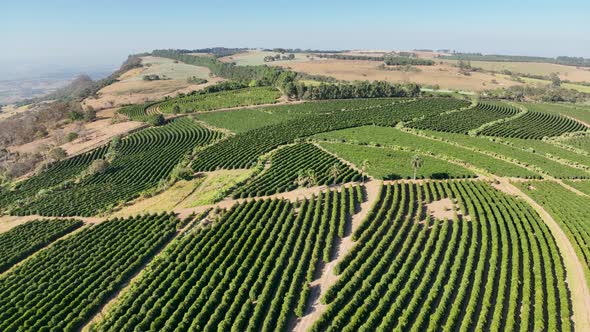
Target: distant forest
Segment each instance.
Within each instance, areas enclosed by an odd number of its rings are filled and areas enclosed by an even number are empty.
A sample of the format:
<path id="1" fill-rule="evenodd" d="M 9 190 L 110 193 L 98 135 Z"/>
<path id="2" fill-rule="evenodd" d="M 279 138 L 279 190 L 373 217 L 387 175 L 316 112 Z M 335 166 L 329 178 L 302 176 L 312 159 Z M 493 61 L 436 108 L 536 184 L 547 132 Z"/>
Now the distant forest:
<path id="1" fill-rule="evenodd" d="M 555 58 L 548 57 L 528 56 L 497 55 L 492 54 L 486 55 L 479 53 L 454 53 L 453 55 L 447 56 L 442 55 L 438 57 L 445 59 L 458 60 L 481 61 L 504 62 L 536 62 L 557 64 L 581 67 L 590 67 L 590 59 L 581 57 L 559 56 Z"/>

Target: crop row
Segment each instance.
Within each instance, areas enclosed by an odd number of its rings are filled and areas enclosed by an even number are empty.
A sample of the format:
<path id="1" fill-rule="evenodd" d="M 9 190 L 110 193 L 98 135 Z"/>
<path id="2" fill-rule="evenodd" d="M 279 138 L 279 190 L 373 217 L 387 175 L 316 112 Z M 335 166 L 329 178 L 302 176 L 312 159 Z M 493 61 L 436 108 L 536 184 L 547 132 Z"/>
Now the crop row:
<path id="1" fill-rule="evenodd" d="M 21 225 L 17 226 L 9 231 L 0 234 L 0 273 L 4 272 L 12 266 L 44 246 L 48 244 L 83 225 L 82 221 L 76 220 L 33 220 Z"/>
<path id="2" fill-rule="evenodd" d="M 272 156 L 270 168 L 243 186 L 233 194 L 234 198 L 239 198 L 269 195 L 293 190 L 300 186 L 307 186 L 343 183 L 360 180 L 361 175 L 335 157 L 308 143 L 301 143 L 285 147 L 280 149 Z"/>
<path id="3" fill-rule="evenodd" d="M 560 225 L 576 250 L 579 258 L 584 264 L 586 271 L 586 275 L 590 276 L 590 220 L 588 216 L 588 207 L 590 207 L 590 198 L 575 193 L 555 182 L 547 181 L 529 181 L 531 182 L 514 183 L 539 204 L 543 206 Z"/>
<path id="4" fill-rule="evenodd" d="M 26 331 L 78 331 L 122 286 L 127 280 L 152 258 L 155 253 L 175 234 L 178 220 L 172 215 L 162 214 L 123 219 L 115 219 L 84 229 L 68 238 L 57 242 L 49 248 L 39 253 L 1 277 L 0 288 L 0 331 Z"/>
<path id="5" fill-rule="evenodd" d="M 342 235 L 351 210 L 346 210 L 347 196 L 355 198 L 357 189 L 349 188 L 341 192 L 331 191 L 320 194 L 317 198 L 302 201 L 297 207 L 285 200 L 260 200 L 239 204 L 226 213 L 220 221 L 208 226 L 201 226 L 172 244 L 160 258 L 152 263 L 143 278 L 139 279 L 96 327 L 96 331 L 199 331 L 203 330 L 236 331 L 285 331 L 293 314 L 301 315 L 304 309 L 310 294 L 309 282 L 313 280 L 318 268 L 320 261 L 327 262 L 331 260 L 336 238 Z"/>
<path id="6" fill-rule="evenodd" d="M 20 199 L 35 195 L 41 190 L 45 190 L 58 185 L 67 180 L 77 175 L 83 171 L 95 160 L 103 158 L 108 149 L 108 144 L 91 151 L 56 163 L 52 165 L 46 170 L 37 175 L 18 183 L 14 190 L 6 191 L 0 191 L 0 206 L 6 207 Z"/>
<path id="7" fill-rule="evenodd" d="M 527 139 L 540 139 L 547 137 L 559 136 L 565 133 L 588 130 L 584 125 L 576 121 L 560 115 L 555 114 L 551 114 L 533 111 L 530 111 L 520 117 L 512 120 L 497 124 L 487 128 L 481 132 L 482 135 L 504 137 L 509 137 Z"/>
<path id="8" fill-rule="evenodd" d="M 209 93 L 201 93 L 168 99 L 158 102 L 125 106 L 118 111 L 135 121 L 146 121 L 151 116 L 161 113 L 187 113 L 207 111 L 224 108 L 275 103 L 280 96 L 280 92 L 274 88 L 270 87 L 252 87 L 240 89 Z"/>
<path id="9" fill-rule="evenodd" d="M 57 216 L 91 216 L 102 210 L 117 204 L 137 197 L 141 192 L 156 187 L 160 181 L 167 179 L 171 172 L 182 159 L 196 147 L 206 145 L 219 138 L 221 134 L 200 126 L 190 119 L 186 118 L 179 118 L 162 127 L 146 129 L 128 136 L 122 140 L 121 145 L 117 150 L 117 156 L 104 171 L 85 177 L 78 183 L 74 183 L 54 191 L 49 194 L 39 196 L 29 203 L 25 204 L 14 212 L 19 215 L 34 214 Z"/>
<path id="10" fill-rule="evenodd" d="M 263 127 L 237 134 L 210 147 L 199 153 L 193 165 L 193 169 L 200 171 L 208 171 L 220 168 L 247 168 L 253 165 L 259 156 L 281 145 L 289 143 L 295 139 L 333 130 L 366 125 L 392 126 L 401 121 L 408 121 L 420 117 L 437 115 L 443 112 L 466 106 L 467 102 L 450 98 L 426 98 L 410 102 L 375 108 L 344 111 L 327 114 L 313 115 Z"/>
<path id="11" fill-rule="evenodd" d="M 478 181 L 453 181 L 449 182 L 427 182 L 421 185 L 411 184 L 396 184 L 384 186 L 373 209 L 353 235 L 356 243 L 352 250 L 336 267 L 339 278 L 320 300 L 328 307 L 312 327 L 310 331 L 507 331 L 526 330 L 571 331 L 569 293 L 565 281 L 565 271 L 555 242 L 549 230 L 532 209 L 520 201 L 498 192 L 486 184 Z M 427 203 L 449 197 L 455 216 L 452 220 L 433 220 Z"/>
<path id="12" fill-rule="evenodd" d="M 427 129 L 439 131 L 467 134 L 470 130 L 478 128 L 484 124 L 515 115 L 520 111 L 516 108 L 505 104 L 495 103 L 485 103 L 478 103 L 476 106 L 463 111 L 444 114 L 437 116 L 427 118 L 408 124 L 409 127 L 420 129 Z"/>

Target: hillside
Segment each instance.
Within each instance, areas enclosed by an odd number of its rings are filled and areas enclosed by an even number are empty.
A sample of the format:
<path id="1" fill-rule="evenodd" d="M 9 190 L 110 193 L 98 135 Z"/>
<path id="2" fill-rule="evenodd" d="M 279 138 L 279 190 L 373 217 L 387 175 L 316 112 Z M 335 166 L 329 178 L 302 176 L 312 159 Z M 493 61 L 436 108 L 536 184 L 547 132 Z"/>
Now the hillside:
<path id="1" fill-rule="evenodd" d="M 541 102 L 526 97 L 517 102 L 473 94 L 494 84 L 507 87 L 515 82 L 486 70 L 524 70 L 524 62 L 507 62 L 465 75 L 447 59 L 441 65 L 437 52 L 415 51 L 416 56 L 379 51 L 334 52 L 211 48 L 196 50 L 161 50 L 135 57 L 134 65 L 118 72 L 103 86 L 85 78 L 53 98 L 0 121 L 6 128 L 31 121 L 46 133 L 40 137 L 3 136 L 6 147 L 0 155 L 0 166 L 15 165 L 15 158 L 38 156 L 37 165 L 12 177 L 7 166 L 0 179 L 0 306 L 0 330 L 165 331 L 361 331 L 590 331 L 590 262 L 588 258 L 590 189 L 590 108 L 582 104 Z M 380 62 L 403 63 L 421 70 L 410 72 L 378 68 Z M 583 77 L 585 69 L 568 66 L 563 77 Z M 424 88 L 432 83 L 443 89 L 471 91 L 461 94 Z M 56 139 L 73 132 L 79 135 L 68 141 Z M 542 69 L 530 64 L 531 73 Z"/>

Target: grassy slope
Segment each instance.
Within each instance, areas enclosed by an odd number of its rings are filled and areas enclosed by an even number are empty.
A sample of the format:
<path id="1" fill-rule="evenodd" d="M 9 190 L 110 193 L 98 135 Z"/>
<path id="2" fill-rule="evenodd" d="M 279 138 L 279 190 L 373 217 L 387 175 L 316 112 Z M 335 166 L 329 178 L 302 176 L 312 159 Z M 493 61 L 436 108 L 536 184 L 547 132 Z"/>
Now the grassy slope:
<path id="1" fill-rule="evenodd" d="M 389 148 L 384 148 L 354 145 L 352 144 L 323 142 L 319 145 L 338 156 L 358 166 L 362 164 L 363 160 L 368 160 L 369 164 L 367 169 L 367 173 L 372 176 L 381 179 L 388 179 L 411 178 L 413 175 L 413 169 L 411 166 L 411 162 L 416 153 L 396 150 Z M 475 176 L 474 173 L 460 166 L 422 154 L 419 154 L 424 163 L 421 168 L 417 171 L 417 178 L 453 178 L 469 176 Z"/>
<path id="2" fill-rule="evenodd" d="M 430 131 L 423 131 L 429 135 L 442 138 L 458 143 L 462 145 L 502 155 L 539 168 L 545 171 L 550 175 L 556 177 L 579 177 L 590 176 L 588 172 L 565 165 L 549 159 L 539 154 L 491 141 L 490 139 L 483 137 L 474 137 L 465 135 Z"/>
<path id="3" fill-rule="evenodd" d="M 406 147 L 418 150 L 425 153 L 433 153 L 447 156 L 457 160 L 463 161 L 494 174 L 501 176 L 514 176 L 518 177 L 537 176 L 539 175 L 516 165 L 456 146 L 442 142 L 424 138 L 389 127 L 365 126 L 363 127 L 353 128 L 315 135 L 315 137 L 320 138 L 339 140 L 345 140 L 354 142 L 377 143 L 387 146 L 395 146 Z"/>

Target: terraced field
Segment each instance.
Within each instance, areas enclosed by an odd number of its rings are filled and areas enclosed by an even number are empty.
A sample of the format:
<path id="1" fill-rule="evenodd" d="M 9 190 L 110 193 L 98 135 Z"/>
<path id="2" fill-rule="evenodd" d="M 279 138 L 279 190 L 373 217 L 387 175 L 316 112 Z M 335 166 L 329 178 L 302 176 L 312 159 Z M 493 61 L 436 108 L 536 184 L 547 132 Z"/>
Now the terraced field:
<path id="1" fill-rule="evenodd" d="M 43 195 L 17 207 L 15 213 L 19 215 L 38 214 L 53 216 L 91 216 L 106 208 L 136 197 L 142 192 L 158 185 L 160 181 L 165 180 L 180 161 L 196 147 L 206 145 L 221 137 L 220 133 L 204 128 L 187 118 L 178 118 L 164 126 L 145 130 L 135 133 L 122 140 L 117 156 L 107 168 L 102 172 L 85 177 L 77 183 L 73 183 L 52 191 L 50 195 Z"/>
<path id="2" fill-rule="evenodd" d="M 321 318 L 315 322 L 310 331 L 390 331 L 497 330 L 501 331 L 530 330 L 545 330 L 554 331 L 571 329 L 568 289 L 564 281 L 564 269 L 554 240 L 547 227 L 530 207 L 510 197 L 503 195 L 481 182 L 457 181 L 453 182 L 431 182 L 423 185 L 399 184 L 384 186 L 373 210 L 353 235 L 356 242 L 352 250 L 337 266 L 338 280 L 321 298 L 328 306 Z M 450 197 L 459 207 L 453 220 L 441 220 L 429 217 L 426 203 Z"/>
<path id="3" fill-rule="evenodd" d="M 168 114 L 177 113 L 185 113 L 204 112 L 219 109 L 255 105 L 276 103 L 281 95 L 279 91 L 270 87 L 253 87 L 240 89 L 210 93 L 197 93 L 190 95 L 144 104 L 124 106 L 119 112 L 136 121 L 146 121 L 152 116 L 162 113 Z"/>
<path id="4" fill-rule="evenodd" d="M 281 145 L 289 143 L 296 139 L 324 132 L 345 128 L 367 125 L 392 126 L 401 121 L 406 121 L 425 116 L 437 115 L 443 112 L 466 106 L 468 102 L 450 98 L 428 98 L 406 103 L 400 103 L 385 107 L 337 112 L 332 114 L 312 115 L 300 119 L 282 122 L 278 124 L 267 126 L 241 133 L 212 146 L 199 153 L 193 165 L 194 171 L 209 171 L 218 168 L 246 168 L 254 164 L 259 156 Z"/>
<path id="5" fill-rule="evenodd" d="M 589 129 L 579 122 L 560 115 L 534 111 L 530 111 L 522 116 L 515 119 L 497 124 L 484 129 L 481 133 L 482 135 L 504 137 L 509 137 L 527 139 L 540 139 L 547 137 L 559 136 L 565 133 L 581 131 Z"/>
<path id="6" fill-rule="evenodd" d="M 426 129 L 447 132 L 467 134 L 471 130 L 478 128 L 487 123 L 513 116 L 519 113 L 519 109 L 500 102 L 493 103 L 486 102 L 484 103 L 478 103 L 476 106 L 463 111 L 444 114 L 435 117 L 431 117 L 411 123 L 407 126 L 418 129 Z"/>
<path id="7" fill-rule="evenodd" d="M 239 198 L 270 195 L 277 193 L 293 190 L 301 186 L 307 185 L 311 186 L 316 185 L 337 184 L 350 182 L 360 180 L 361 176 L 359 173 L 340 161 L 336 158 L 313 145 L 308 143 L 302 143 L 282 148 L 274 154 L 270 162 L 270 168 L 241 187 L 233 194 L 234 198 Z"/>
<path id="8" fill-rule="evenodd" d="M 292 315 L 301 315 L 310 294 L 309 282 L 313 279 L 321 262 L 329 262 L 333 256 L 334 245 L 337 238 L 343 236 L 345 225 L 358 202 L 357 188 L 340 191 L 330 191 L 296 205 L 284 200 L 259 200 L 237 205 L 224 215 L 221 221 L 210 226 L 198 227 L 194 231 L 174 242 L 159 259 L 150 266 L 149 270 L 131 289 L 97 326 L 97 331 L 172 330 L 182 331 L 205 330 L 241 331 L 274 330 L 286 330 Z"/>

